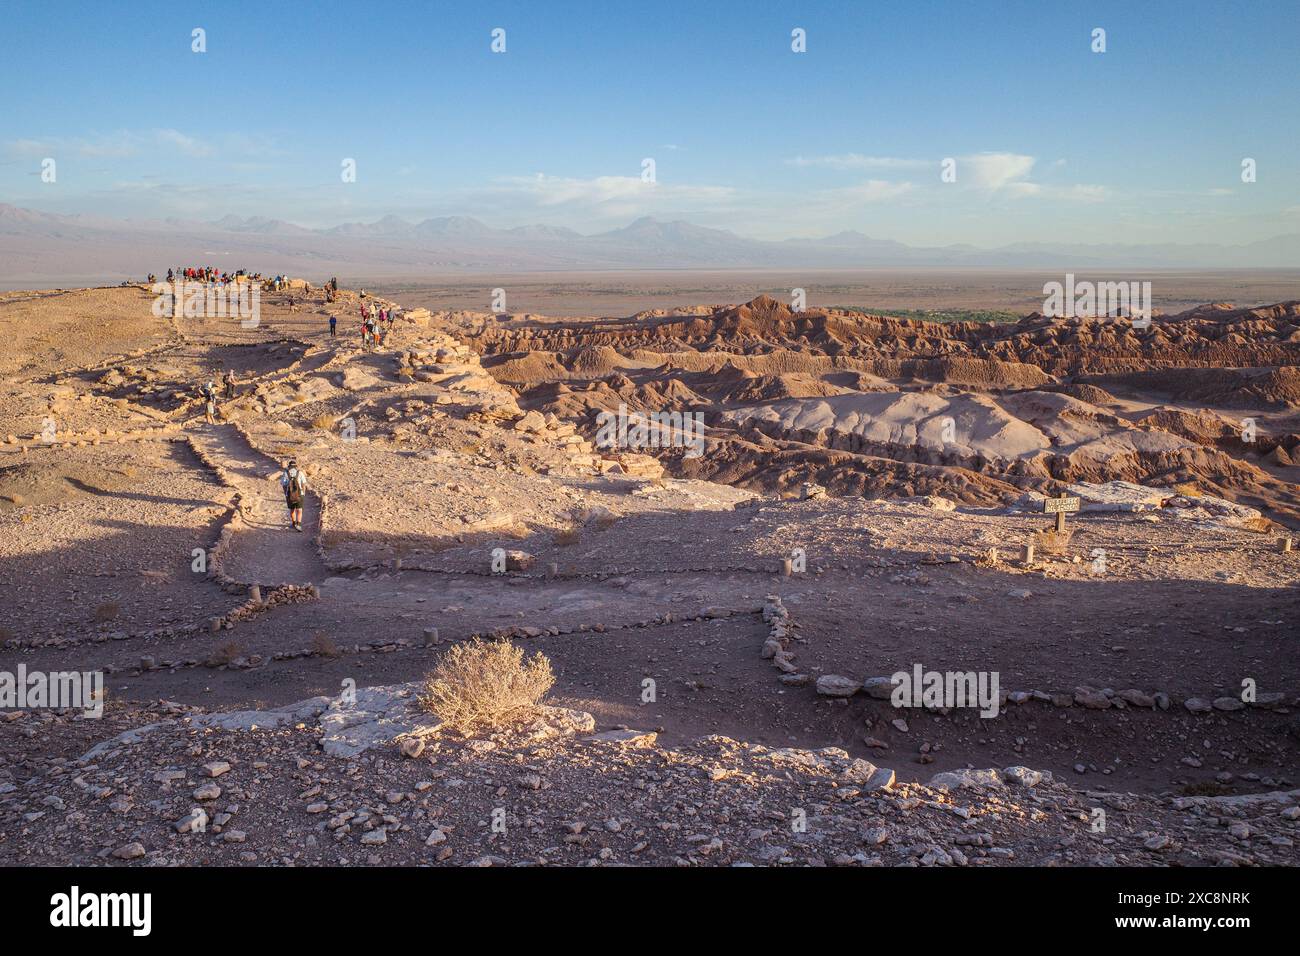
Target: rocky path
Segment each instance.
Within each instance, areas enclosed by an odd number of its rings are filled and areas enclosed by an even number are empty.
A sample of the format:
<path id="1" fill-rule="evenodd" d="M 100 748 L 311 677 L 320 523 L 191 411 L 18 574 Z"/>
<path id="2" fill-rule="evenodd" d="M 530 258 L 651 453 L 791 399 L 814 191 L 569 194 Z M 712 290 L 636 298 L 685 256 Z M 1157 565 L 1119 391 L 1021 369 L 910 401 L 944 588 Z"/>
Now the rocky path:
<path id="1" fill-rule="evenodd" d="M 322 581 L 327 573 L 315 550 L 315 538 L 319 528 L 319 500 L 310 492 L 304 510 L 304 530 L 300 533 L 291 529 L 279 480 L 280 464 L 254 449 L 233 425 L 201 425 L 194 427 L 192 434 L 195 445 L 209 460 L 223 469 L 225 479 L 234 485 L 241 496 L 241 518 L 229 549 L 222 558 L 225 572 L 237 580 L 266 585 L 303 584 Z"/>

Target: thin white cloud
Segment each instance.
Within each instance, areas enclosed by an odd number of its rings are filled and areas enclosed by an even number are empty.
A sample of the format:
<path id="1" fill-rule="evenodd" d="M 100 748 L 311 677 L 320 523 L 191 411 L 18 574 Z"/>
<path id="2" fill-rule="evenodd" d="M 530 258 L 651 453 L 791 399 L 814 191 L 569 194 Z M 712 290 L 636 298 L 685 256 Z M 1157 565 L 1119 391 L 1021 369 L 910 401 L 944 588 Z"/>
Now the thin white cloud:
<path id="1" fill-rule="evenodd" d="M 7 153 L 22 156 L 57 156 L 71 154 L 86 158 L 121 159 L 160 153 L 178 153 L 191 157 L 209 156 L 213 151 L 211 145 L 171 127 L 148 130 L 119 130 L 112 133 L 86 137 L 56 138 L 44 141 L 21 139 L 8 142 L 3 146 Z"/>
<path id="2" fill-rule="evenodd" d="M 871 156 L 854 153 L 807 157 L 797 156 L 786 160 L 786 164 L 801 167 L 817 167 L 841 170 L 862 169 L 914 169 L 933 165 L 937 168 L 938 164 L 930 160 L 891 157 Z"/>
<path id="3" fill-rule="evenodd" d="M 585 179 L 553 176 L 538 173 L 530 177 L 507 177 L 498 181 L 499 189 L 529 199 L 541 207 L 567 206 L 599 206 L 615 202 L 664 202 L 716 202 L 730 200 L 737 192 L 730 187 L 648 182 L 633 176 L 604 176 Z"/>
<path id="4" fill-rule="evenodd" d="M 155 131 L 154 135 L 158 143 L 172 146 L 187 156 L 208 156 L 212 151 L 211 147 L 195 138 L 174 129 L 162 129 Z"/>
<path id="5" fill-rule="evenodd" d="M 1064 189 L 1045 186 L 1030 179 L 1037 159 L 1029 155 L 1009 152 L 987 151 L 956 157 L 957 184 L 988 194 L 1013 199 L 1048 196 L 1086 201 L 1099 201 L 1103 196 L 1103 187 L 1083 185 Z M 894 170 L 933 169 L 936 183 L 943 165 L 940 160 L 866 155 L 855 153 L 807 157 L 799 156 L 786 160 L 786 164 L 801 167 L 815 167 L 846 171 L 863 169 Z M 870 201 L 893 198 L 913 189 L 914 183 L 873 179 L 843 191 L 846 198 L 856 195 L 860 199 Z M 1065 160 L 1056 160 L 1051 166 L 1057 169 L 1065 164 Z"/>
<path id="6" fill-rule="evenodd" d="M 1010 153 L 986 152 L 957 158 L 957 179 L 959 183 L 964 181 L 982 189 L 997 191 L 1011 186 L 1013 194 L 1030 195 L 1037 191 L 1026 179 L 1035 165 L 1035 158 L 1027 155 Z"/>
<path id="7" fill-rule="evenodd" d="M 1110 198 L 1110 191 L 1105 185 L 1091 184 L 1077 184 L 1062 190 L 1053 190 L 1051 194 L 1066 199 L 1087 202 L 1102 202 Z"/>
<path id="8" fill-rule="evenodd" d="M 915 186 L 910 182 L 896 182 L 873 179 L 855 185 L 832 190 L 834 196 L 847 202 L 862 203 L 882 202 L 897 198 L 910 192 Z"/>
<path id="9" fill-rule="evenodd" d="M 24 158 L 34 158 L 50 156 L 54 149 L 53 144 L 43 141 L 28 139 L 20 139 L 7 142 L 4 146 L 4 154 Z"/>

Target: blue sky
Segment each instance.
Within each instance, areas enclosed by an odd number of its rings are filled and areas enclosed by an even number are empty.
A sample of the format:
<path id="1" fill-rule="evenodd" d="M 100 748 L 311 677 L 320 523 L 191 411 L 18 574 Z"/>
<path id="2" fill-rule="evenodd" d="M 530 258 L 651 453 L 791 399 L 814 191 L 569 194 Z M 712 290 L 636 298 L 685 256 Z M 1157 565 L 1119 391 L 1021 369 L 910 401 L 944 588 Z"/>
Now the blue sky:
<path id="1" fill-rule="evenodd" d="M 589 232 L 625 224 L 640 215 L 677 218 L 770 239 L 853 230 L 916 244 L 997 244 L 1060 238 L 1091 242 L 1245 242 L 1300 230 L 1300 2 L 1023 2 L 796 3 L 558 2 L 450 4 L 365 2 L 71 3 L 18 1 L 6 7 L 0 74 L 0 201 L 49 211 L 135 218 L 265 215 L 315 227 L 394 214 L 410 219 L 464 213 L 501 227 L 541 221 Z M 957 183 L 940 182 L 940 161 L 956 159 Z M 807 31 L 807 53 L 791 52 L 791 30 Z M 191 52 L 191 30 L 206 30 L 207 53 Z M 490 51 L 492 29 L 506 30 L 506 53 Z M 40 181 L 45 157 L 57 160 L 57 182 Z M 357 160 L 356 183 L 339 178 L 344 158 Z M 1091 52 L 1091 32 L 1106 30 L 1106 53 Z M 1241 162 L 1257 162 L 1257 182 L 1241 182 Z M 641 182 L 644 158 L 654 158 L 657 183 Z"/>

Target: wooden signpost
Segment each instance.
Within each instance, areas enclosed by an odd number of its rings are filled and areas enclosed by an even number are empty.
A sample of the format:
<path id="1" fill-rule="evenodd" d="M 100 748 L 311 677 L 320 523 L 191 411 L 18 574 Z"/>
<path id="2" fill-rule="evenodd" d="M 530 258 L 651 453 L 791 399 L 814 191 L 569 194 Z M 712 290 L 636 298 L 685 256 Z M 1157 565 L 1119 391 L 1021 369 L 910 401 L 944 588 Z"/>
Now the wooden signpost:
<path id="1" fill-rule="evenodd" d="M 1065 532 L 1065 517 L 1067 513 L 1080 511 L 1080 497 L 1062 497 L 1060 498 L 1047 498 L 1043 500 L 1044 513 L 1056 514 L 1055 533 L 1061 533 Z"/>

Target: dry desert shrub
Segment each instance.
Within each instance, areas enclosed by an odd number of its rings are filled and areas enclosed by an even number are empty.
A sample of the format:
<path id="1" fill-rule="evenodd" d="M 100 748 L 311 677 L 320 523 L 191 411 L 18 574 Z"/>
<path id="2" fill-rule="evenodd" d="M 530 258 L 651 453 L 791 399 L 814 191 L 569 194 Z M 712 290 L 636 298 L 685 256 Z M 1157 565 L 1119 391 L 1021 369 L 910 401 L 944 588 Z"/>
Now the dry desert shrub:
<path id="1" fill-rule="evenodd" d="M 601 531 L 606 530 L 610 528 L 617 523 L 619 519 L 618 515 L 605 511 L 593 518 L 591 522 L 592 526 Z"/>
<path id="2" fill-rule="evenodd" d="M 94 621 L 102 623 L 111 621 L 117 617 L 120 609 L 118 604 L 109 602 L 98 606 L 94 612 Z"/>
<path id="3" fill-rule="evenodd" d="M 1201 493 L 1197 484 L 1193 482 L 1176 483 L 1172 489 L 1179 495 L 1187 497 L 1198 497 Z"/>
<path id="4" fill-rule="evenodd" d="M 314 417 L 309 426 L 315 429 L 329 431 L 333 429 L 334 425 L 334 417 L 326 412 Z"/>
<path id="5" fill-rule="evenodd" d="M 1224 784 L 1216 781 L 1200 781 L 1184 785 L 1179 791 L 1183 796 L 1223 796 L 1231 793 L 1232 789 Z"/>
<path id="6" fill-rule="evenodd" d="M 555 681 L 549 660 L 539 652 L 526 661 L 522 649 L 507 641 L 488 641 L 475 638 L 453 646 L 443 656 L 434 670 L 426 677 L 424 693 L 419 699 L 422 706 L 456 729 L 465 733 L 477 726 L 497 726 L 535 711 Z"/>
<path id="7" fill-rule="evenodd" d="M 243 648 L 238 642 L 230 641 L 216 648 L 212 656 L 206 664 L 210 667 L 216 667 L 228 665 L 243 656 Z"/>
<path id="8" fill-rule="evenodd" d="M 553 537 L 553 543 L 557 546 L 563 547 L 577 544 L 580 539 L 581 534 L 579 529 L 575 527 L 567 527 L 556 531 Z"/>
<path id="9" fill-rule="evenodd" d="M 1053 528 L 1036 531 L 1033 538 L 1036 549 L 1039 553 L 1060 556 L 1065 555 L 1074 530 L 1069 528 L 1062 532 L 1058 532 Z"/>
<path id="10" fill-rule="evenodd" d="M 327 635 L 322 632 L 319 632 L 314 635 L 312 642 L 312 652 L 314 655 L 328 658 L 335 658 L 340 656 L 341 652 L 335 642 Z"/>

